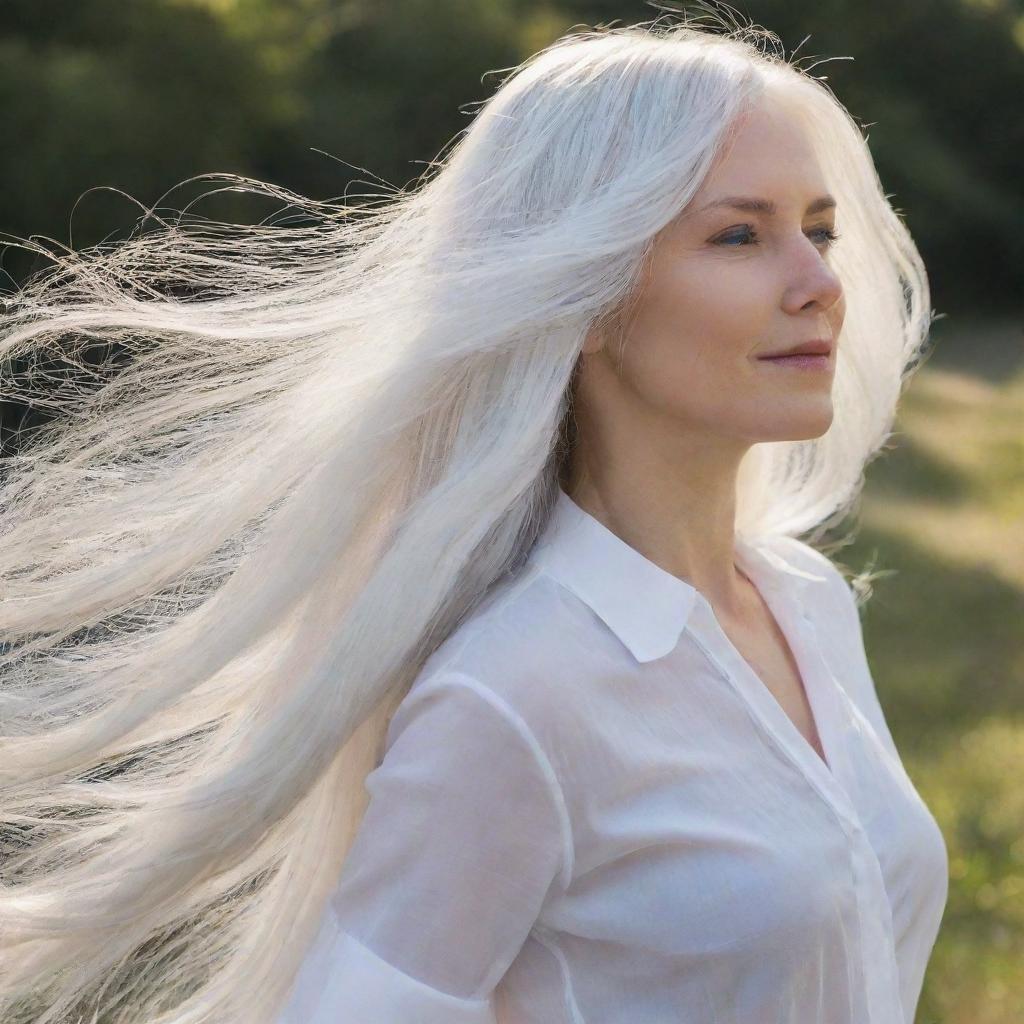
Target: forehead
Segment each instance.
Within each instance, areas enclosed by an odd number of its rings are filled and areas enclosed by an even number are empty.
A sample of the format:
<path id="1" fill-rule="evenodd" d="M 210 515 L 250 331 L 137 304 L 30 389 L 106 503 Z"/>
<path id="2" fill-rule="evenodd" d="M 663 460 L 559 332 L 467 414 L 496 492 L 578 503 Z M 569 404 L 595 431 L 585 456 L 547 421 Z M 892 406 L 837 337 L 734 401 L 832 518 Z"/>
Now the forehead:
<path id="1" fill-rule="evenodd" d="M 758 196 L 782 206 L 799 206 L 802 211 L 806 203 L 829 191 L 818 157 L 800 118 L 778 100 L 766 98 L 739 118 L 713 167 L 688 206 L 688 212 L 695 211 L 716 199 L 732 195 Z"/>

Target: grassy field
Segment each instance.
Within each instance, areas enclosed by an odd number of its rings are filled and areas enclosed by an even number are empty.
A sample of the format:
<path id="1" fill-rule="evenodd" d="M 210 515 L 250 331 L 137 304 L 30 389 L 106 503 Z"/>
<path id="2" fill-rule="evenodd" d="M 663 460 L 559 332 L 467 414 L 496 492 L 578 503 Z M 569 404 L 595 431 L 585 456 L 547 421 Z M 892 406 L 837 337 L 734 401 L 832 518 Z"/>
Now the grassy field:
<path id="1" fill-rule="evenodd" d="M 1021 1024 L 1024 1020 L 1024 319 L 972 323 L 940 321 L 933 325 L 934 352 L 907 387 L 889 450 L 868 467 L 859 538 L 836 557 L 857 570 L 871 562 L 895 573 L 877 580 L 863 617 L 865 641 L 879 695 L 910 776 L 943 830 L 950 856 L 950 897 L 919 1005 L 917 1024 Z"/>

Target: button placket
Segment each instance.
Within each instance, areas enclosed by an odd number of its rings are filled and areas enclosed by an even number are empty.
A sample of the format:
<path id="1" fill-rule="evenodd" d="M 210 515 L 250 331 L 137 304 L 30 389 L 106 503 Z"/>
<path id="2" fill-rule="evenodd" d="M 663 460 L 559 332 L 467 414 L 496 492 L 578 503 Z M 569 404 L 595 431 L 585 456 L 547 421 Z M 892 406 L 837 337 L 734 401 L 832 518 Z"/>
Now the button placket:
<path id="1" fill-rule="evenodd" d="M 847 737 L 842 727 L 846 706 L 838 683 L 821 651 L 816 624 L 806 610 L 801 607 L 801 616 L 806 625 L 808 650 L 822 685 L 815 691 L 827 698 L 828 708 L 823 718 L 830 732 L 829 741 L 837 762 L 832 766 L 838 780 L 847 780 L 843 786 L 844 804 L 850 829 L 851 855 L 855 871 L 861 883 L 856 889 L 859 913 L 862 921 L 861 938 L 865 965 L 881 962 L 881 978 L 866 970 L 872 1005 L 878 1009 L 880 1020 L 903 1021 L 903 1016 L 891 905 L 877 854 L 860 822 L 860 816 L 850 797 L 853 778 Z"/>
<path id="2" fill-rule="evenodd" d="M 760 725 L 807 779 L 840 820 L 847 833 L 859 823 L 842 785 L 798 730 L 774 696 L 735 647 L 719 624 L 710 605 L 703 596 L 699 594 L 692 618 L 691 631 L 709 659 L 751 708 Z M 772 607 L 790 644 L 802 675 L 807 679 L 812 669 L 807 653 L 811 646 L 797 626 L 797 617 L 790 606 L 783 607 L 773 593 Z M 819 680 L 813 679 L 807 682 L 808 697 L 820 732 L 821 726 L 822 703 L 813 692 L 820 689 Z M 833 756 L 829 748 L 832 731 L 826 727 L 821 735 L 826 757 Z"/>
<path id="3" fill-rule="evenodd" d="M 711 661 L 754 711 L 757 719 L 831 809 L 850 843 L 850 866 L 860 927 L 859 936 L 871 1024 L 903 1024 L 892 918 L 880 864 L 860 821 L 859 815 L 840 778 L 851 778 L 846 745 L 837 724 L 840 702 L 834 688 L 838 686 L 818 648 L 817 629 L 800 604 L 767 584 L 762 592 L 767 602 L 771 591 L 771 607 L 789 641 L 805 683 L 823 745 L 833 770 L 825 765 L 718 624 L 710 604 L 700 595 L 694 608 L 693 635 Z"/>

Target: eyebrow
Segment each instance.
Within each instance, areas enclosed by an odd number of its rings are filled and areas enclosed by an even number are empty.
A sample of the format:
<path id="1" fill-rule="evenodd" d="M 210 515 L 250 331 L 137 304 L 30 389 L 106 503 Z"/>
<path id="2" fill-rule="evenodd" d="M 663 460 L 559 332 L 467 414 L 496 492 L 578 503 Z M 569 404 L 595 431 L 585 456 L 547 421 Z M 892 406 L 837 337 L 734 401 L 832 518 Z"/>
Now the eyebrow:
<path id="1" fill-rule="evenodd" d="M 748 212 L 759 213 L 769 216 L 774 216 L 777 212 L 776 204 L 770 200 L 760 198 L 739 196 L 732 196 L 719 199 L 705 205 L 694 212 L 699 214 L 713 208 L 722 207 L 728 207 Z M 805 215 L 810 215 L 837 207 L 836 201 L 831 195 L 826 194 L 812 201 L 807 208 Z"/>

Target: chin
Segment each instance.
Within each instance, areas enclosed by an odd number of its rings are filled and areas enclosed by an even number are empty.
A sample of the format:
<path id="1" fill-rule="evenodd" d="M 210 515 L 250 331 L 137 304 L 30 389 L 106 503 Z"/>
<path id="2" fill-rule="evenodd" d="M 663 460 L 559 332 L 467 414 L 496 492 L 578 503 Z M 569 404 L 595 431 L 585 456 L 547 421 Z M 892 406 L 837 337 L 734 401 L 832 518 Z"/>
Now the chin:
<path id="1" fill-rule="evenodd" d="M 815 439 L 824 435 L 830 429 L 834 416 L 833 410 L 830 403 L 827 408 L 800 416 L 790 416 L 783 420 L 776 418 L 773 422 L 764 424 L 759 441 L 794 441 Z"/>

